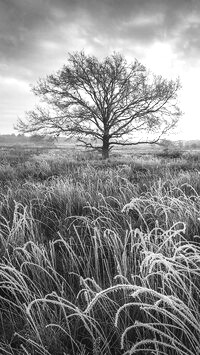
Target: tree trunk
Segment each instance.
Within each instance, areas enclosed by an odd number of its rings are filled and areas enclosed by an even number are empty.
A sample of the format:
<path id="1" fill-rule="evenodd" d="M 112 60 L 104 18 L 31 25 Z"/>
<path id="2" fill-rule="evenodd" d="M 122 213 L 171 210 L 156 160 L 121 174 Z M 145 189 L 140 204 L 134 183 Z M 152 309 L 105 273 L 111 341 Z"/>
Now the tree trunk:
<path id="1" fill-rule="evenodd" d="M 108 159 L 109 157 L 109 136 L 105 135 L 103 137 L 102 155 L 102 159 Z"/>

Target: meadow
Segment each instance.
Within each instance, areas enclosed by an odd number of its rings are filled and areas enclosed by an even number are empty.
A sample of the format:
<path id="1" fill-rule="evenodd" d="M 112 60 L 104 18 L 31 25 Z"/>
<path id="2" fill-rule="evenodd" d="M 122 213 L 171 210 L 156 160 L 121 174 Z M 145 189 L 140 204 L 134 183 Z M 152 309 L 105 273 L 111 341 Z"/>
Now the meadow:
<path id="1" fill-rule="evenodd" d="M 102 161 L 97 153 L 80 151 L 75 149 L 24 149 L 17 147 L 7 149 L 0 149 L 0 354 L 11 355 L 129 355 L 133 354 L 146 355 L 200 355 L 200 152 L 165 153 L 154 151 L 141 151 L 115 152 L 108 161 Z"/>

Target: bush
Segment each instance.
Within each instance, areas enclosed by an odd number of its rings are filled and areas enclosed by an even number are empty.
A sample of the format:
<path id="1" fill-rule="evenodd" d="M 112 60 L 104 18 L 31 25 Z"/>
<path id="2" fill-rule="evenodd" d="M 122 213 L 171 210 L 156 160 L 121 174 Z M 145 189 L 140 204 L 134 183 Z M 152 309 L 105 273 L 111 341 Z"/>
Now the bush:
<path id="1" fill-rule="evenodd" d="M 176 148 L 171 149 L 167 148 L 164 148 L 163 151 L 159 152 L 155 154 L 158 157 L 168 159 L 181 159 L 183 156 L 183 152 L 180 150 Z"/>

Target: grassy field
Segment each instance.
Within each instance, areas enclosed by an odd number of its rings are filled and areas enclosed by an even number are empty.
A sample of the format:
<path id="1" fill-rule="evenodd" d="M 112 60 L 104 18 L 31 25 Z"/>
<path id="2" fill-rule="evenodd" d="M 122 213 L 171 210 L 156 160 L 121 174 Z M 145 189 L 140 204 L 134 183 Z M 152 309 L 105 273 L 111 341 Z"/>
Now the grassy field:
<path id="1" fill-rule="evenodd" d="M 115 152 L 106 163 L 95 153 L 88 153 L 67 149 L 25 149 L 3 147 L 0 151 L 0 326 L 0 354 L 11 355 L 117 355 L 121 354 L 158 355 L 200 355 L 200 153 L 165 154 L 153 152 Z"/>

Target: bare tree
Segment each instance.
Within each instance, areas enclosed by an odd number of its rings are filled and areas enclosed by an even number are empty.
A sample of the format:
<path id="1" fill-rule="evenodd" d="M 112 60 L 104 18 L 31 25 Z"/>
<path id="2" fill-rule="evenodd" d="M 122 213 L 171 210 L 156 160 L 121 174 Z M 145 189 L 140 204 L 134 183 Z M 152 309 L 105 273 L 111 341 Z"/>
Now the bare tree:
<path id="1" fill-rule="evenodd" d="M 109 157 L 109 152 L 114 145 L 133 145 L 143 143 L 155 143 L 167 132 L 175 126 L 181 113 L 176 103 L 177 93 L 180 87 L 179 81 L 167 80 L 152 74 L 140 63 L 136 59 L 133 64 L 128 64 L 126 60 L 122 55 L 115 53 L 101 61 L 94 56 L 88 56 L 83 51 L 69 55 L 67 64 L 55 74 L 39 80 L 33 91 L 36 95 L 42 98 L 43 106 L 38 107 L 33 111 L 27 112 L 27 121 L 18 120 L 17 129 L 24 133 L 32 133 L 37 132 L 44 134 L 74 136 L 88 147 L 100 149 L 104 159 Z"/>

